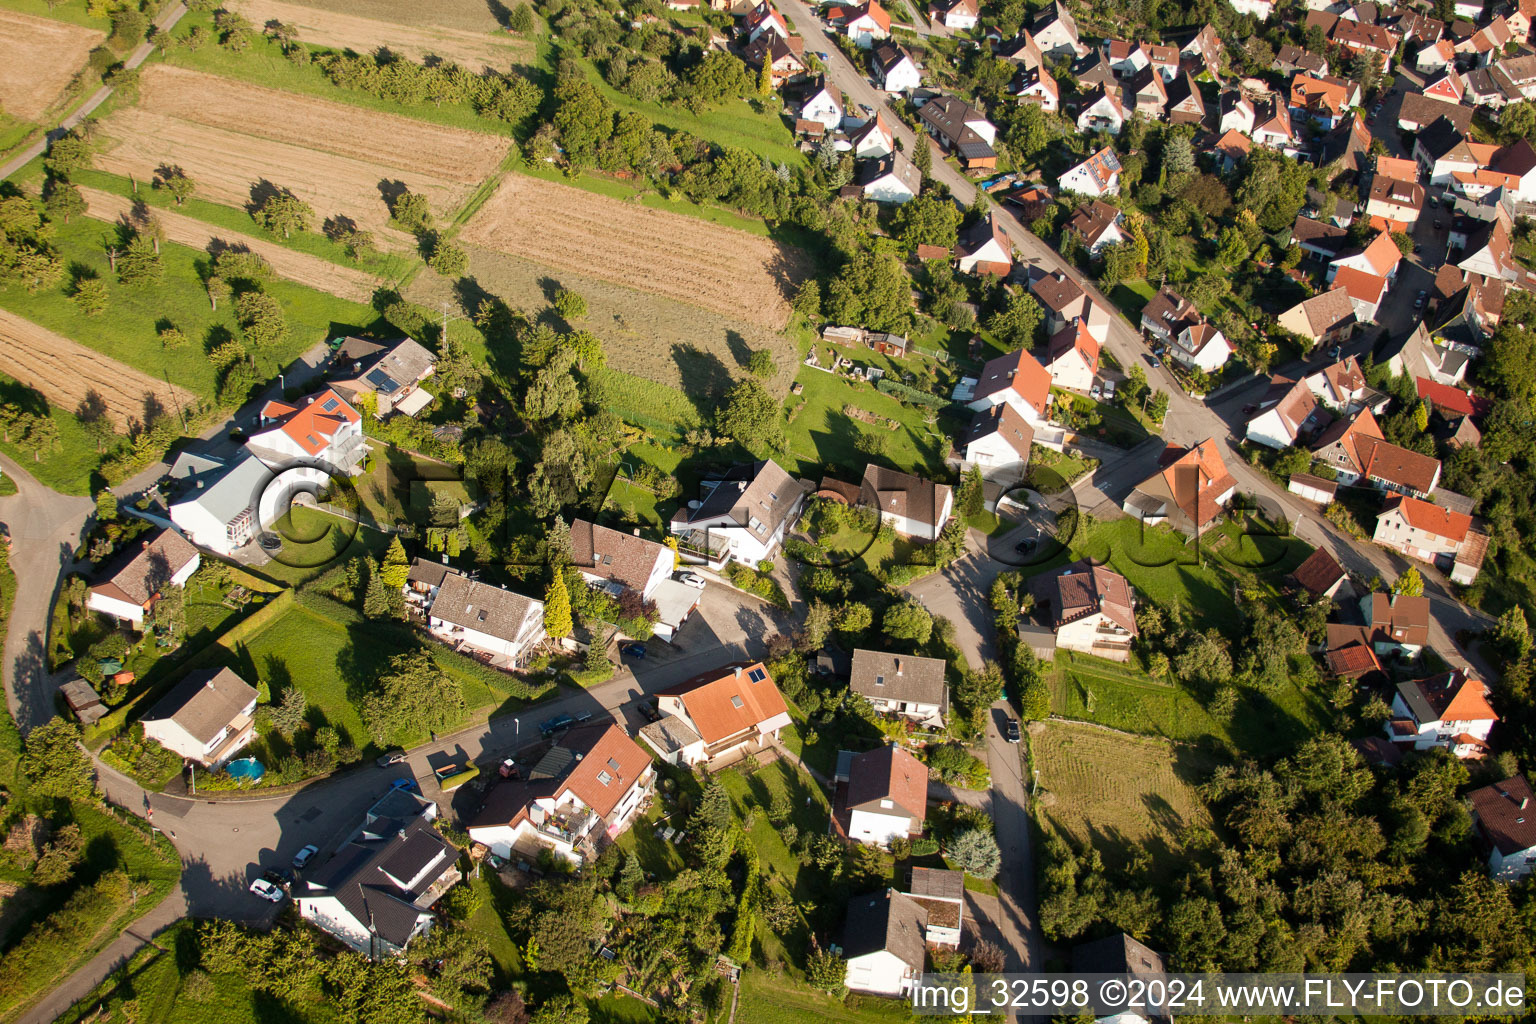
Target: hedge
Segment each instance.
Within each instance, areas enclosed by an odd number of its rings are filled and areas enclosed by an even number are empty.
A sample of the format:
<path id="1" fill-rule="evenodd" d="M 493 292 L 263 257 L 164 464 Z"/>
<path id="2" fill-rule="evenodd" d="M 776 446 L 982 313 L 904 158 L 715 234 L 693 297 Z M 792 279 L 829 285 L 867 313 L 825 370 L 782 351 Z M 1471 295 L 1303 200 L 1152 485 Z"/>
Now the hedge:
<path id="1" fill-rule="evenodd" d="M 948 401 L 940 396 L 910 386 L 883 376 L 876 384 L 877 390 L 906 403 L 938 409 L 948 405 Z"/>

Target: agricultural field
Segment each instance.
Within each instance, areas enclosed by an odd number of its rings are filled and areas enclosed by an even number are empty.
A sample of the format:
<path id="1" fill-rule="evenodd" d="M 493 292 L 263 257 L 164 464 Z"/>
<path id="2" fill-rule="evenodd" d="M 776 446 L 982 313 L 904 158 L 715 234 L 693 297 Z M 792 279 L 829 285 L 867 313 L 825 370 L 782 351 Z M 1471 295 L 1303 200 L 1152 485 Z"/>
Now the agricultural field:
<path id="1" fill-rule="evenodd" d="M 157 65 L 145 71 L 140 104 L 113 114 L 103 125 L 104 144 L 95 161 L 99 169 L 148 181 L 163 164 L 178 166 L 197 183 L 199 194 L 227 205 L 243 207 L 268 188 L 289 189 L 313 208 L 318 219 L 342 215 L 399 249 L 414 244 L 407 234 L 391 226 L 384 193 L 403 187 L 426 196 L 435 212 L 446 220 L 501 163 L 511 143 L 506 139 L 258 86 L 175 67 Z"/>
<path id="2" fill-rule="evenodd" d="M 169 412 L 196 407 L 196 397 L 192 392 L 147 375 L 6 310 L 0 309 L 0 372 L 40 392 L 52 406 L 73 412 L 99 398 L 105 415 L 120 427 L 132 422 L 147 422 L 147 410 L 155 408 Z"/>
<path id="3" fill-rule="evenodd" d="M 496 13 L 505 10 L 500 3 L 489 4 L 483 0 L 438 0 L 428 5 L 409 0 L 309 0 L 302 5 L 323 12 L 340 12 L 388 22 L 395 22 L 414 27 L 446 27 L 461 31 L 491 33 L 502 27 Z"/>
<path id="4" fill-rule="evenodd" d="M 563 270 L 472 244 L 465 245 L 474 282 L 480 290 L 534 316 L 549 305 L 560 288 L 576 291 L 588 302 L 588 316 L 572 326 L 589 330 L 604 342 L 608 369 L 617 379 L 612 381 L 613 409 L 626 419 L 668 437 L 679 427 L 711 419 L 721 396 L 743 375 L 752 350 L 769 348 L 779 368 L 767 385 L 776 396 L 785 394 L 796 370 L 796 354 L 791 340 L 764 327 L 700 309 L 663 296 L 634 290 L 601 278 Z M 452 284 L 435 275 L 420 274 L 412 283 L 406 297 L 434 310 L 461 297 Z M 486 352 L 493 369 L 498 367 L 499 352 Z M 598 198 L 575 190 L 567 190 L 585 199 Z"/>
<path id="5" fill-rule="evenodd" d="M 1053 721 L 1030 726 L 1030 742 L 1033 761 L 1039 772 L 1041 818 L 1060 834 L 1096 848 L 1110 866 L 1123 867 L 1127 854 L 1144 849 L 1154 853 L 1154 863 L 1168 861 L 1167 854 L 1178 851 L 1180 830 L 1190 826 L 1211 827 L 1211 820 L 1195 789 L 1213 767 L 1213 760 L 1194 748 L 1158 739 L 1127 736 L 1091 726 Z"/>
<path id="6" fill-rule="evenodd" d="M 105 39 L 105 32 L 0 8 L 0 53 L 6 56 L 0 63 L 0 109 L 15 117 L 38 122 L 52 108 L 69 86 L 76 72 L 84 66 L 90 51 Z"/>
<path id="7" fill-rule="evenodd" d="M 346 4 L 346 10 L 330 10 L 314 5 L 273 0 L 234 0 L 228 6 L 258 27 L 274 20 L 293 27 L 300 42 L 334 49 L 370 53 L 383 49 L 418 60 L 437 57 L 477 72 L 485 68 L 505 72 L 509 66 L 532 58 L 534 45 L 507 33 L 492 34 L 489 30 L 468 30 L 435 24 L 410 25 L 358 14 L 355 9 L 369 5 Z"/>
<path id="8" fill-rule="evenodd" d="M 784 328 L 790 313 L 787 298 L 803 271 L 803 254 L 764 238 L 678 214 L 647 208 L 525 175 L 507 175 L 494 196 L 471 219 L 460 236 L 464 241 L 576 274 L 582 274 L 693 305 L 776 331 Z"/>
<path id="9" fill-rule="evenodd" d="M 220 229 L 191 217 L 164 209 L 155 211 L 154 216 L 164 228 L 168 241 L 214 253 L 226 249 L 245 250 L 256 253 L 266 259 L 277 275 L 349 300 L 367 303 L 380 282 L 370 274 L 249 235 Z M 131 215 L 135 204 L 126 197 L 83 186 L 80 190 L 88 205 L 88 214 L 96 219 L 113 222 Z"/>

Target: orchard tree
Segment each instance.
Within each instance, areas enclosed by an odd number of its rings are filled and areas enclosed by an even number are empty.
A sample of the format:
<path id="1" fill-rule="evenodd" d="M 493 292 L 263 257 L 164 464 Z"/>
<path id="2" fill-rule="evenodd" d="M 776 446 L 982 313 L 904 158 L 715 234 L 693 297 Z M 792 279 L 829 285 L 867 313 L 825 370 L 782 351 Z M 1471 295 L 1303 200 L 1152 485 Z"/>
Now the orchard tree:
<path id="1" fill-rule="evenodd" d="M 51 177 L 44 188 L 44 210 L 50 220 L 59 220 L 67 224 L 72 217 L 84 214 L 88 208 L 78 188 L 68 181 Z"/>
<path id="2" fill-rule="evenodd" d="M 80 744 L 80 731 L 78 726 L 60 717 L 55 717 L 31 731 L 24 740 L 18 767 L 30 782 L 33 793 L 37 796 L 88 799 L 93 795 L 93 769 L 91 761 Z"/>
<path id="3" fill-rule="evenodd" d="M 196 183 L 178 166 L 164 166 L 159 169 L 153 183 L 154 187 L 163 189 L 169 193 L 177 206 L 181 206 L 195 194 Z"/>
<path id="4" fill-rule="evenodd" d="M 106 311 L 108 303 L 108 290 L 106 282 L 98 278 L 90 277 L 82 277 L 76 283 L 71 293 L 71 297 L 82 314 L 89 317 L 97 316 Z"/>
<path id="5" fill-rule="evenodd" d="M 562 288 L 557 292 L 554 302 L 555 309 L 562 319 L 569 321 L 586 318 L 588 314 L 588 306 L 584 297 L 572 290 Z"/>
<path id="6" fill-rule="evenodd" d="M 532 11 L 527 3 L 519 3 L 511 12 L 508 19 L 508 27 L 511 31 L 521 34 L 526 34 L 535 28 L 535 19 Z"/>
<path id="7" fill-rule="evenodd" d="M 718 432 L 732 439 L 757 457 L 765 457 L 771 453 L 782 451 L 785 445 L 784 423 L 780 405 L 758 379 L 746 379 L 737 383 L 728 394 L 724 405 L 717 417 L 716 427 Z"/>
<path id="8" fill-rule="evenodd" d="M 897 208 L 895 228 L 908 252 L 915 252 L 919 244 L 952 248 L 956 243 L 962 214 L 953 201 L 930 193 L 925 193 Z"/>
<path id="9" fill-rule="evenodd" d="M 446 277 L 462 277 L 468 268 L 468 253 L 460 248 L 439 240 L 434 247 L 430 263 L 433 270 Z"/>
<path id="10" fill-rule="evenodd" d="M 749 373 L 760 379 L 769 379 L 777 372 L 777 366 L 770 349 L 764 348 L 752 351 L 747 368 Z"/>
<path id="11" fill-rule="evenodd" d="M 231 288 L 227 281 L 216 275 L 208 277 L 205 285 L 213 311 L 217 310 L 219 301 L 228 299 L 231 293 Z"/>
<path id="12" fill-rule="evenodd" d="M 425 196 L 407 190 L 400 193 L 394 200 L 391 206 L 391 215 L 396 222 L 407 231 L 418 234 L 431 228 L 433 224 L 433 216 L 428 202 Z"/>
<path id="13" fill-rule="evenodd" d="M 258 348 L 278 343 L 286 334 L 287 328 L 281 306 L 276 299 L 263 291 L 244 291 L 235 298 L 236 319 L 244 337 L 254 346 Z"/>
<path id="14" fill-rule="evenodd" d="M 301 232 L 308 229 L 314 219 L 314 213 L 311 207 L 288 190 L 281 190 L 265 197 L 253 213 L 257 223 L 274 234 L 281 233 L 284 238 L 289 238 L 295 232 Z"/>

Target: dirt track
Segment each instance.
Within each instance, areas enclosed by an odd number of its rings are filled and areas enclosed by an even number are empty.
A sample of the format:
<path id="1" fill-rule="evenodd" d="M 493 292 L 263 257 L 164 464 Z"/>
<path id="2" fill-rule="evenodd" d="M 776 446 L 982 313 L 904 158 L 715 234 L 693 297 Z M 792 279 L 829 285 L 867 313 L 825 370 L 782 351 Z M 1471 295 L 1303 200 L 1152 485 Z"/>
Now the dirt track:
<path id="1" fill-rule="evenodd" d="M 0 10 L 0 106 L 9 115 L 36 121 L 57 101 L 76 73 L 85 63 L 90 51 L 105 39 L 105 32 L 7 10 Z"/>
<path id="2" fill-rule="evenodd" d="M 505 73 L 513 63 L 532 56 L 532 46 L 505 33 L 499 35 L 435 26 L 413 26 L 277 0 L 234 0 L 228 5 L 259 27 L 273 19 L 296 28 L 297 38 L 304 42 L 336 49 L 351 49 L 360 53 L 372 53 L 381 48 L 419 60 L 433 56 L 451 61 L 477 72 L 486 67 Z"/>
<path id="3" fill-rule="evenodd" d="M 279 276 L 354 301 L 367 303 L 378 285 L 377 279 L 363 271 L 349 268 L 256 237 L 221 229 L 173 211 L 155 208 L 151 212 L 164 228 L 168 240 L 208 252 L 213 247 L 247 249 L 264 257 Z M 116 221 L 131 214 L 133 203 L 125 197 L 89 188 L 80 188 L 81 193 L 87 202 L 89 215 L 101 220 Z"/>
<path id="4" fill-rule="evenodd" d="M 195 408 L 199 399 L 190 392 L 154 378 L 0 308 L 0 371 L 42 393 L 54 407 L 73 413 L 93 391 L 104 401 L 108 418 L 121 427 L 129 421 L 144 421 L 147 397 L 152 395 L 166 412 Z"/>
<path id="5" fill-rule="evenodd" d="M 484 247 L 687 303 L 777 330 L 786 324 L 790 312 L 785 293 L 799 274 L 800 255 L 765 238 L 684 215 L 663 211 L 519 174 L 509 174 L 497 192 L 469 222 L 460 237 Z"/>

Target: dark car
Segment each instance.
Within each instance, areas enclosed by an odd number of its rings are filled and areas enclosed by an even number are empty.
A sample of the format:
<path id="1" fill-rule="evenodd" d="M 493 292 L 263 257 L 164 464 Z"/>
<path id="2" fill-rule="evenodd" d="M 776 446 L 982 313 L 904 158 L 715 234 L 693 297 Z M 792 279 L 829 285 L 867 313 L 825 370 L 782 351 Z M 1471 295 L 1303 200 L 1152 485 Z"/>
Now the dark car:
<path id="1" fill-rule="evenodd" d="M 637 707 L 638 713 L 649 722 L 659 721 L 662 716 L 654 703 L 649 701 L 640 703 Z"/>
<path id="2" fill-rule="evenodd" d="M 1023 555 L 1032 552 L 1038 543 L 1038 538 L 1026 538 L 1015 544 L 1014 549 L 1016 553 Z"/>
<path id="3" fill-rule="evenodd" d="M 645 659 L 647 652 L 647 648 L 643 643 L 632 641 L 627 641 L 620 644 L 618 649 L 621 656 L 625 656 L 637 659 Z"/>
<path id="4" fill-rule="evenodd" d="M 560 714 L 540 724 L 540 731 L 546 736 L 575 724 L 576 720 L 571 714 Z"/>
<path id="5" fill-rule="evenodd" d="M 1160 361 L 1156 355 L 1147 354 L 1146 359 L 1150 367 L 1155 368 L 1161 366 Z"/>
<path id="6" fill-rule="evenodd" d="M 1019 723 L 1016 719 L 1009 718 L 1005 726 L 1005 737 L 1009 743 L 1017 743 L 1021 741 L 1021 735 Z"/>
<path id="7" fill-rule="evenodd" d="M 280 887 L 285 891 L 289 891 L 295 880 L 293 874 L 286 869 L 274 868 L 266 871 L 263 876 L 265 880 Z"/>

